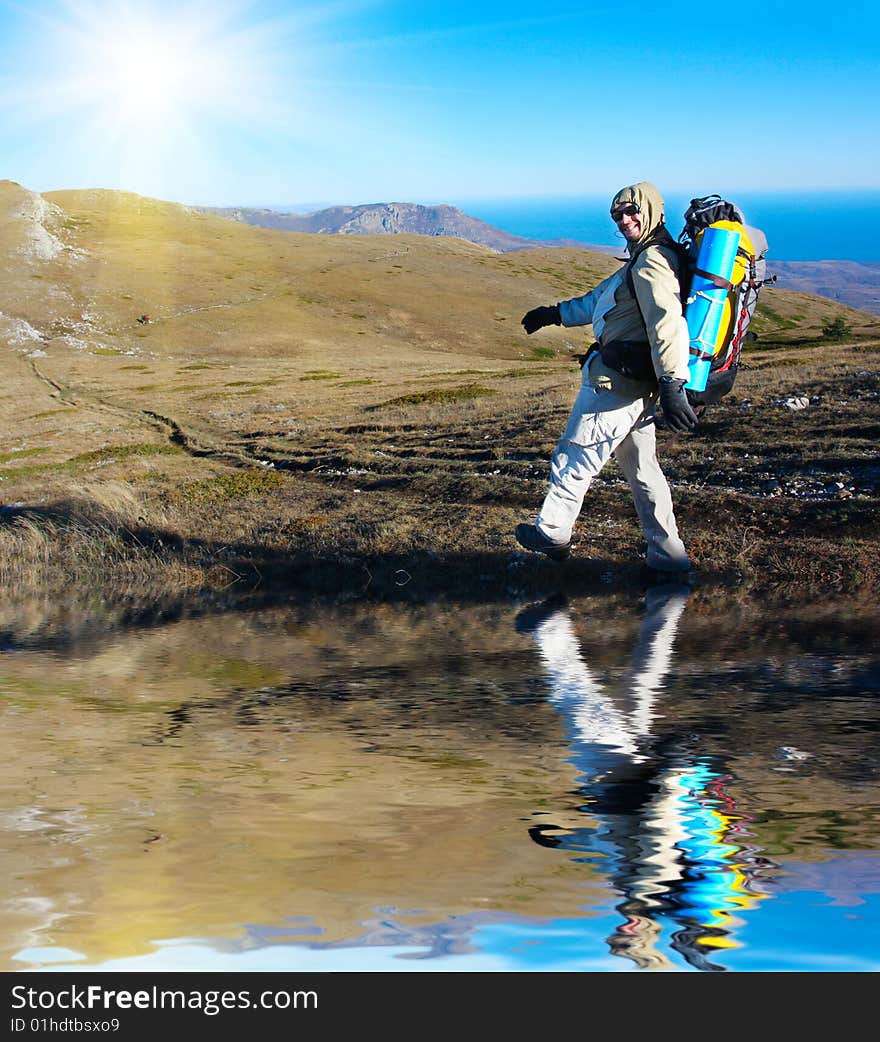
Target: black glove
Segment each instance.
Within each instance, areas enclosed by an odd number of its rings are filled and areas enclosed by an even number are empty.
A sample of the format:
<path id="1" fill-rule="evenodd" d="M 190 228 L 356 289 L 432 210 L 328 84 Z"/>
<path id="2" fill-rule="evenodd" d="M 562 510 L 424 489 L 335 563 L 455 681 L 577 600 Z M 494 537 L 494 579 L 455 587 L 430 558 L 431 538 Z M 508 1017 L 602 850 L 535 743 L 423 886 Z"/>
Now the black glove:
<path id="1" fill-rule="evenodd" d="M 521 322 L 527 334 L 531 334 L 544 327 L 550 325 L 561 325 L 561 317 L 558 305 L 542 306 L 533 309 L 524 316 Z"/>
<path id="2" fill-rule="evenodd" d="M 689 402 L 684 387 L 686 380 L 669 377 L 662 377 L 659 382 L 659 400 L 666 425 L 675 431 L 686 432 L 692 429 L 698 423 L 698 419 Z"/>

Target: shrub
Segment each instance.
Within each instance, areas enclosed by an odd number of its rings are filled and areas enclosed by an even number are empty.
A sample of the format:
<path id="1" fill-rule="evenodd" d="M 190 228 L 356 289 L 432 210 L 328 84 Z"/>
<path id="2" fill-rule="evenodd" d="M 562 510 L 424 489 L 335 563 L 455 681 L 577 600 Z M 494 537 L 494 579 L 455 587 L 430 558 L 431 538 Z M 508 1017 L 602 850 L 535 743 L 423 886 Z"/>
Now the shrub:
<path id="1" fill-rule="evenodd" d="M 835 341 L 840 341 L 846 339 L 852 332 L 851 327 L 842 316 L 838 316 L 823 326 L 822 331 L 823 337 L 828 340 Z"/>

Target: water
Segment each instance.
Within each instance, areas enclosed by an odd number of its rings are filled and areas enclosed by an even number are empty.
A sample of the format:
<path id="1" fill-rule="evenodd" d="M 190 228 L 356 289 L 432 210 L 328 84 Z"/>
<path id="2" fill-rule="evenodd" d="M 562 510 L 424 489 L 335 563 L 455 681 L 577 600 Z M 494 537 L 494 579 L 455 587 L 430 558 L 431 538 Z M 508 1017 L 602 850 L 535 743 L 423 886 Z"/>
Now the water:
<path id="1" fill-rule="evenodd" d="M 665 587 L 642 594 L 591 594 L 567 603 L 286 607 L 181 620 L 72 639 L 32 617 L 8 638 L 0 669 L 6 755 L 0 773 L 3 885 L 0 969 L 14 970 L 651 971 L 877 970 L 880 966 L 877 740 L 880 616 L 826 606 L 768 612 L 749 603 L 722 610 L 681 587 Z"/>
<path id="2" fill-rule="evenodd" d="M 769 257 L 780 261 L 845 260 L 880 263 L 880 191 L 873 189 L 856 192 L 845 191 L 773 193 L 733 192 L 728 197 L 740 205 L 748 222 L 764 231 L 770 244 Z M 623 239 L 615 230 L 608 214 L 610 195 L 606 196 L 459 200 L 454 204 L 467 213 L 507 232 L 533 239 L 569 239 L 600 245 L 624 246 Z M 713 192 L 725 195 L 725 189 L 698 188 L 692 193 L 667 193 L 667 224 L 675 236 L 681 231 L 683 215 L 692 197 Z"/>

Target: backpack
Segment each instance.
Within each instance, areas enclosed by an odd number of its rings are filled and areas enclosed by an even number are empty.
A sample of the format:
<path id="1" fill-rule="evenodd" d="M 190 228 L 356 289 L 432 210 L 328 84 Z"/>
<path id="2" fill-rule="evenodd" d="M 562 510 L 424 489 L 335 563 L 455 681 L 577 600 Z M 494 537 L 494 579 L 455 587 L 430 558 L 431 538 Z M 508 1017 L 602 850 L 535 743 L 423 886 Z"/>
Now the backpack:
<path id="1" fill-rule="evenodd" d="M 692 199 L 684 218 L 684 225 L 677 244 L 681 258 L 678 272 L 684 310 L 692 299 L 691 288 L 702 232 L 709 227 L 723 228 L 740 232 L 741 236 L 732 274 L 728 285 L 724 311 L 705 389 L 701 391 L 686 390 L 691 406 L 705 406 L 717 402 L 732 389 L 736 378 L 740 356 L 744 343 L 758 338 L 749 328 L 761 288 L 776 281 L 776 275 L 768 277 L 765 258 L 768 248 L 767 239 L 762 231 L 746 224 L 743 213 L 735 204 L 716 195 Z"/>
<path id="2" fill-rule="evenodd" d="M 717 402 L 732 389 L 736 378 L 741 350 L 745 342 L 758 338 L 749 328 L 761 287 L 776 281 L 776 275 L 767 277 L 765 256 L 768 248 L 766 237 L 759 229 L 746 225 L 743 213 L 736 205 L 716 195 L 692 199 L 684 218 L 684 225 L 677 242 L 669 236 L 656 244 L 675 252 L 677 256 L 675 268 L 679 283 L 683 312 L 691 299 L 691 291 L 702 232 L 710 226 L 739 231 L 741 238 L 729 286 L 722 321 L 705 389 L 701 391 L 686 390 L 691 407 L 704 406 Z M 631 270 L 632 263 L 643 249 L 655 244 L 649 241 L 630 258 L 625 277 L 631 292 L 635 295 Z"/>

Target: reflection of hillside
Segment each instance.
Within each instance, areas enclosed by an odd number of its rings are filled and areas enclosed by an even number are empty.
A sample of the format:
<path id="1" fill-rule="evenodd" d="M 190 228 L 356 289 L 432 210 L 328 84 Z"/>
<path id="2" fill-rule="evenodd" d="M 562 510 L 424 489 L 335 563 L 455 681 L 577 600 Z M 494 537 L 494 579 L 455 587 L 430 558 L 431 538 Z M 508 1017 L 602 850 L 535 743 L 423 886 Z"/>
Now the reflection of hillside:
<path id="1" fill-rule="evenodd" d="M 582 874 L 523 846 L 520 822 L 547 789 L 567 786 L 569 773 L 552 752 L 556 728 L 548 713 L 542 726 L 529 699 L 508 705 L 522 690 L 511 665 L 489 683 L 480 680 L 479 662 L 443 648 L 393 652 L 404 621 L 380 615 L 352 625 L 333 617 L 303 623 L 283 616 L 185 622 L 117 643 L 82 661 L 66 654 L 48 672 L 45 658 L 18 657 L 5 672 L 4 687 L 16 725 L 3 775 L 3 790 L 18 793 L 4 816 L 4 878 L 29 881 L 7 891 L 5 905 L 13 948 L 51 944 L 106 957 L 143 950 L 150 940 L 181 935 L 233 937 L 252 924 L 269 928 L 298 915 L 319 926 L 324 942 L 350 938 L 379 907 L 400 907 L 415 926 L 478 907 L 549 917 L 568 909 L 585 881 Z M 389 670 L 359 697 L 359 681 L 348 672 L 359 659 L 367 673 L 384 662 Z M 300 694 L 267 686 L 285 674 Z M 327 688 L 338 675 L 349 689 L 346 696 Z M 27 779 L 39 778 L 37 799 L 20 772 L 25 763 Z M 534 752 L 524 748 L 527 733 L 536 742 Z"/>
<path id="2" fill-rule="evenodd" d="M 229 724 L 193 742 L 182 738 L 144 753 L 126 727 L 73 732 L 61 745 L 58 783 L 46 792 L 44 806 L 4 825 L 15 835 L 15 852 L 4 857 L 5 878 L 30 880 L 27 890 L 9 886 L 5 899 L 6 950 L 53 944 L 104 958 L 146 950 L 151 940 L 183 936 L 234 938 L 250 924 L 276 927 L 297 917 L 320 929 L 324 942 L 351 938 L 380 907 L 400 909 L 411 924 L 431 923 L 476 907 L 503 908 L 525 915 L 552 916 L 569 908 L 587 880 L 562 862 L 522 848 L 521 832 L 515 827 L 547 780 L 537 765 L 528 780 L 511 778 L 503 742 L 461 749 L 447 762 L 421 764 L 402 751 L 365 754 L 362 740 L 325 724 L 321 733 L 309 732 L 294 718 L 283 730 Z M 70 762 L 91 747 L 102 756 L 102 764 L 74 770 Z M 439 747 L 446 737 L 440 730 L 431 736 Z"/>
<path id="3" fill-rule="evenodd" d="M 328 943 L 352 941 L 378 916 L 428 933 L 452 916 L 485 914 L 549 918 L 607 903 L 608 884 L 601 864 L 573 864 L 567 853 L 530 843 L 527 828 L 548 820 L 561 827 L 587 827 L 567 746 L 533 653 L 512 625 L 513 609 L 495 605 L 409 607 L 360 603 L 344 609 L 275 610 L 173 621 L 50 653 L 21 651 L 0 658 L 7 753 L 1 773 L 6 952 L 53 945 L 104 959 L 148 950 L 150 941 L 172 937 L 287 936 L 287 920 L 306 917 L 288 933 Z M 725 615 L 701 614 L 697 605 L 680 628 L 674 678 L 657 703 L 656 735 L 688 733 L 695 752 L 727 761 L 729 795 L 750 809 L 749 842 L 770 856 L 820 862 L 830 848 L 869 849 L 874 840 L 866 808 L 876 797 L 869 773 L 855 774 L 878 753 L 866 700 L 876 659 L 832 617 L 811 633 L 831 635 L 809 661 L 813 676 L 826 676 L 826 687 L 810 686 L 798 665 L 809 636 L 791 619 L 775 617 L 776 634 L 768 644 L 766 619 L 740 620 L 739 637 L 713 650 L 707 635 L 725 631 Z M 601 634 L 592 623 L 610 605 L 587 597 L 575 605 L 578 635 L 599 678 L 617 677 L 640 624 L 639 604 L 619 600 Z M 789 747 L 807 755 L 785 760 Z"/>

